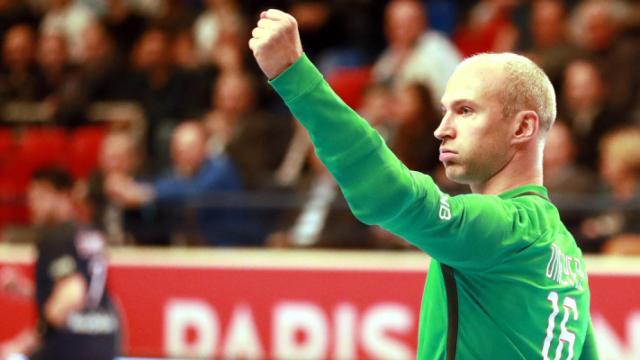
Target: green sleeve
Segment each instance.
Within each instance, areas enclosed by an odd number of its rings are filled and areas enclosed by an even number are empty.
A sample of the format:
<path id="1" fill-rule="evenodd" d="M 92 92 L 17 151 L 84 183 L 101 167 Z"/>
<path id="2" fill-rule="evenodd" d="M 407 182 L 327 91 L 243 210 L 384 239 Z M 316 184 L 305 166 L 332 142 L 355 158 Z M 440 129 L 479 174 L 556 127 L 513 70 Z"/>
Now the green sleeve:
<path id="1" fill-rule="evenodd" d="M 586 335 L 581 355 L 579 360 L 598 360 L 599 358 L 596 341 L 594 332 L 593 327 L 590 321 L 589 324 Z"/>
<path id="2" fill-rule="evenodd" d="M 401 236 L 437 260 L 454 267 L 484 268 L 499 260 L 504 253 L 513 249 L 521 238 L 519 233 L 513 228 L 527 228 L 518 216 L 522 213 L 509 201 L 505 201 L 496 196 L 472 195 L 450 197 L 441 193 L 430 176 L 409 170 L 390 150 L 376 131 L 334 93 L 315 66 L 304 55 L 270 83 L 283 99 L 294 115 L 308 131 L 319 157 L 337 181 L 354 215 L 366 224 L 377 224 Z"/>

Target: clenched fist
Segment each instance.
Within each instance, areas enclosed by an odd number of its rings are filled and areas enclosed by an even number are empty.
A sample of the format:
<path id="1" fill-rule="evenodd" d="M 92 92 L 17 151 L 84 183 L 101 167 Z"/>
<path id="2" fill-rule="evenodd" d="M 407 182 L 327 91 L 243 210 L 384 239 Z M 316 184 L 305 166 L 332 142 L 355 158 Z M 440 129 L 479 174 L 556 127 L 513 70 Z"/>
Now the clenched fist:
<path id="1" fill-rule="evenodd" d="M 259 66 L 264 73 L 271 81 L 299 59 L 302 54 L 302 48 L 296 20 L 290 15 L 281 11 L 273 9 L 262 12 L 256 27 L 252 31 L 252 37 L 249 42 L 249 46 L 252 51 Z"/>

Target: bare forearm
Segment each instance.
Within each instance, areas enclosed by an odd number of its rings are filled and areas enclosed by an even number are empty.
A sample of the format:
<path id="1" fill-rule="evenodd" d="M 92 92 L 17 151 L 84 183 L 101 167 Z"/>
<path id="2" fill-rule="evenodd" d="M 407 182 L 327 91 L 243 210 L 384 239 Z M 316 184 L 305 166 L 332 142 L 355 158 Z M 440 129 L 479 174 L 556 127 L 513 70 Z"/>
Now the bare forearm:
<path id="1" fill-rule="evenodd" d="M 75 273 L 57 281 L 51 295 L 45 304 L 44 313 L 47 322 L 57 327 L 62 326 L 66 321 L 68 317 L 72 312 L 80 310 L 84 307 L 86 290 L 87 285 L 82 275 Z"/>

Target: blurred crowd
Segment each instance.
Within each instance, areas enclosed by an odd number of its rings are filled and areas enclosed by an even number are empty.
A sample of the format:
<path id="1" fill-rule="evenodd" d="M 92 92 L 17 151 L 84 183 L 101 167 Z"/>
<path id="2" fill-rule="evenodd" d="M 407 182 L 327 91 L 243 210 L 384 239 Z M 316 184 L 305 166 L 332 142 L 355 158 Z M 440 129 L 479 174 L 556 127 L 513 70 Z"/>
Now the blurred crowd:
<path id="1" fill-rule="evenodd" d="M 0 0 L 0 223 L 4 241 L 30 241 L 30 213 L 37 212 L 38 201 L 27 201 L 31 174 L 43 167 L 62 167 L 77 180 L 72 191 L 77 221 L 102 230 L 111 244 L 376 248 L 406 248 L 403 242 L 383 230 L 361 224 L 351 215 L 339 190 L 313 152 L 309 140 L 258 71 L 247 45 L 250 30 L 263 9 L 276 7 L 292 13 L 298 21 L 305 53 L 315 62 L 338 94 L 378 129 L 397 156 L 412 169 L 431 174 L 444 191 L 456 194 L 469 190 L 447 180 L 438 159 L 438 143 L 433 134 L 441 116 L 439 101 L 451 73 L 463 58 L 481 52 L 515 51 L 531 58 L 547 72 L 557 91 L 559 116 L 548 137 L 544 161 L 545 183 L 563 218 L 585 252 L 640 253 L 640 6 L 633 0 L 563 0 L 390 0 Z"/>

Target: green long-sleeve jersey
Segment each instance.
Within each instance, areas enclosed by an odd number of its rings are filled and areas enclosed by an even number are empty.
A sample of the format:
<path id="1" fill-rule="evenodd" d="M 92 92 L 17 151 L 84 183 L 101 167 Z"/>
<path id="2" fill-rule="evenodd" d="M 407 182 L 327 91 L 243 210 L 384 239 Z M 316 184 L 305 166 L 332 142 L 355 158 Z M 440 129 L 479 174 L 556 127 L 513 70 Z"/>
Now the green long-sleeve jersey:
<path id="1" fill-rule="evenodd" d="M 312 63 L 304 55 L 270 83 L 309 133 L 317 154 L 337 181 L 353 212 L 364 223 L 377 224 L 399 235 L 432 257 L 422 301 L 417 354 L 418 359 L 451 359 L 447 345 L 447 336 L 449 324 L 447 293 L 443 276 L 443 264 L 452 269 L 457 302 L 458 328 L 455 340 L 455 358 L 461 359 L 597 359 L 589 311 L 590 296 L 587 278 L 581 252 L 561 221 L 557 209 L 547 198 L 546 188 L 535 185 L 517 187 L 499 195 L 468 194 L 450 197 L 442 193 L 428 175 L 409 170 L 394 155 L 371 126 L 337 97 Z"/>

